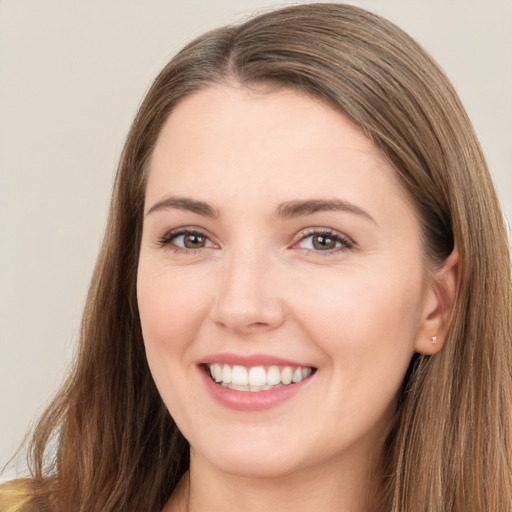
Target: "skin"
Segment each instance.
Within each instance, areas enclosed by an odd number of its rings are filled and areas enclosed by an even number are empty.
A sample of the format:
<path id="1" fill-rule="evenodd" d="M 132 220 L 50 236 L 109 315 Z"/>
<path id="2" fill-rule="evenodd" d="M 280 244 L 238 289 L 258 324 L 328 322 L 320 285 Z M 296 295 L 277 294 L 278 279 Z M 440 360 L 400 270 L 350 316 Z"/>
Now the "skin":
<path id="1" fill-rule="evenodd" d="M 151 160 L 145 200 L 145 216 L 138 274 L 138 301 L 148 360 L 158 388 L 172 416 L 191 445 L 191 472 L 172 496 L 165 510 L 223 511 L 230 510 L 340 510 L 354 512 L 363 511 L 384 438 L 388 432 L 402 381 L 413 352 L 432 354 L 441 350 L 456 282 L 456 255 L 436 272 L 425 262 L 416 212 L 394 171 L 371 141 L 343 115 L 317 100 L 295 91 L 247 90 L 235 84 L 213 87 L 191 95 L 177 106 L 161 131 Z M 297 395 L 273 408 L 257 412 L 237 411 L 221 406 L 206 390 L 200 362 L 209 355 L 226 352 L 243 355 L 264 354 L 298 361 L 317 370 Z M 313 199 L 344 201 L 352 206 L 348 209 L 310 212 L 281 218 L 276 213 L 283 204 Z M 189 210 L 182 205 L 162 205 L 170 196 L 207 202 L 215 216 Z M 187 250 L 183 243 L 193 239 L 171 234 L 184 227 L 204 236 L 196 249 Z M 313 233 L 329 231 L 331 249 L 325 250 Z"/>

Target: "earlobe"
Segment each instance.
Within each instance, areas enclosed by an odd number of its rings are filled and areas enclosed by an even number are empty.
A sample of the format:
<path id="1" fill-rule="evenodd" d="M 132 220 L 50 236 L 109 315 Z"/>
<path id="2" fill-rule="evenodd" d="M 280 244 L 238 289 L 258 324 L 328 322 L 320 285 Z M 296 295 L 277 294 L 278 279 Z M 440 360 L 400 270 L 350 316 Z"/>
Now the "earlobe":
<path id="1" fill-rule="evenodd" d="M 442 267 L 431 276 L 426 290 L 423 313 L 422 324 L 415 345 L 415 351 L 425 355 L 434 355 L 442 350 L 450 325 L 457 294 L 459 267 L 459 255 L 457 250 L 454 250 L 446 260 Z"/>

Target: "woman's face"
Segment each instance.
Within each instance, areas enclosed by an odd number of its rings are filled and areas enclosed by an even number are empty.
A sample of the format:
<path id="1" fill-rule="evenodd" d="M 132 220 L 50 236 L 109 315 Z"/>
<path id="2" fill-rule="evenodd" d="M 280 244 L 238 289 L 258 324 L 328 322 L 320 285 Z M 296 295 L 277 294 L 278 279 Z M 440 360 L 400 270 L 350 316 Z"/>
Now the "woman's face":
<path id="1" fill-rule="evenodd" d="M 229 86 L 218 86 L 193 94 L 180 103 L 164 125 L 151 159 L 145 202 L 144 226 L 138 273 L 138 301 L 147 356 L 154 380 L 168 409 L 192 447 L 192 458 L 226 472 L 249 476 L 286 474 L 320 464 L 366 459 L 380 447 L 394 413 L 399 388 L 413 353 L 427 346 L 436 302 L 422 253 L 419 224 L 414 209 L 391 167 L 364 134 L 341 114 L 317 100 L 293 91 L 256 92 Z"/>

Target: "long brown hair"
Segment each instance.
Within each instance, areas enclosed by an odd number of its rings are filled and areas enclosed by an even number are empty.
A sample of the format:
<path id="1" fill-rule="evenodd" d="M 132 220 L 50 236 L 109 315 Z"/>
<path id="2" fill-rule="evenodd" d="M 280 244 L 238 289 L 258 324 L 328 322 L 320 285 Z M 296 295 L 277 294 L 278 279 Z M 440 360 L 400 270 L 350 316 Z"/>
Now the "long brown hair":
<path id="1" fill-rule="evenodd" d="M 415 204 L 422 227 L 426 258 L 440 266 L 456 247 L 460 256 L 459 287 L 449 335 L 441 352 L 434 357 L 415 357 L 403 388 L 400 403 L 383 458 L 382 479 L 384 491 L 375 509 L 392 512 L 502 512 L 511 508 L 512 496 L 511 404 L 512 334 L 511 263 L 504 220 L 482 153 L 469 120 L 453 87 L 434 61 L 414 40 L 388 21 L 351 5 L 312 4 L 285 8 L 259 16 L 240 25 L 211 31 L 188 45 L 159 74 L 141 106 L 127 138 L 118 171 L 106 234 L 93 278 L 84 315 L 79 352 L 73 371 L 35 430 L 31 446 L 32 478 L 29 492 L 41 511 L 160 511 L 188 466 L 188 447 L 161 400 L 148 370 L 139 321 L 135 285 L 141 231 L 146 173 L 151 153 L 163 124 L 181 98 L 216 83 L 234 82 L 249 87 L 262 82 L 295 89 L 322 99 L 356 122 L 381 150 L 398 173 Z"/>

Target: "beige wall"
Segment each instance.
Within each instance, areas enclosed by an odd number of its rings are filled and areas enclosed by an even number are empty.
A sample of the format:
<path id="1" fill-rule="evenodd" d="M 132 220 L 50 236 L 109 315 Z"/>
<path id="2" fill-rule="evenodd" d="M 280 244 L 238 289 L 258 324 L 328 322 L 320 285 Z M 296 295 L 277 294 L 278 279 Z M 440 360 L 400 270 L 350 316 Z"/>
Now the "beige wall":
<path id="1" fill-rule="evenodd" d="M 86 290 L 103 230 L 114 169 L 129 123 L 152 78 L 174 52 L 196 35 L 214 26 L 238 20 L 241 15 L 261 8 L 291 3 L 266 0 L 124 0 L 71 2 L 63 0 L 0 0 L 0 206 L 1 238 L 0 267 L 0 465 L 4 464 L 61 380 L 73 352 Z M 495 177 L 508 219 L 512 219 L 512 29 L 512 0 L 363 0 L 351 2 L 385 15 L 416 37 L 440 62 L 457 87 L 474 122 Z"/>

